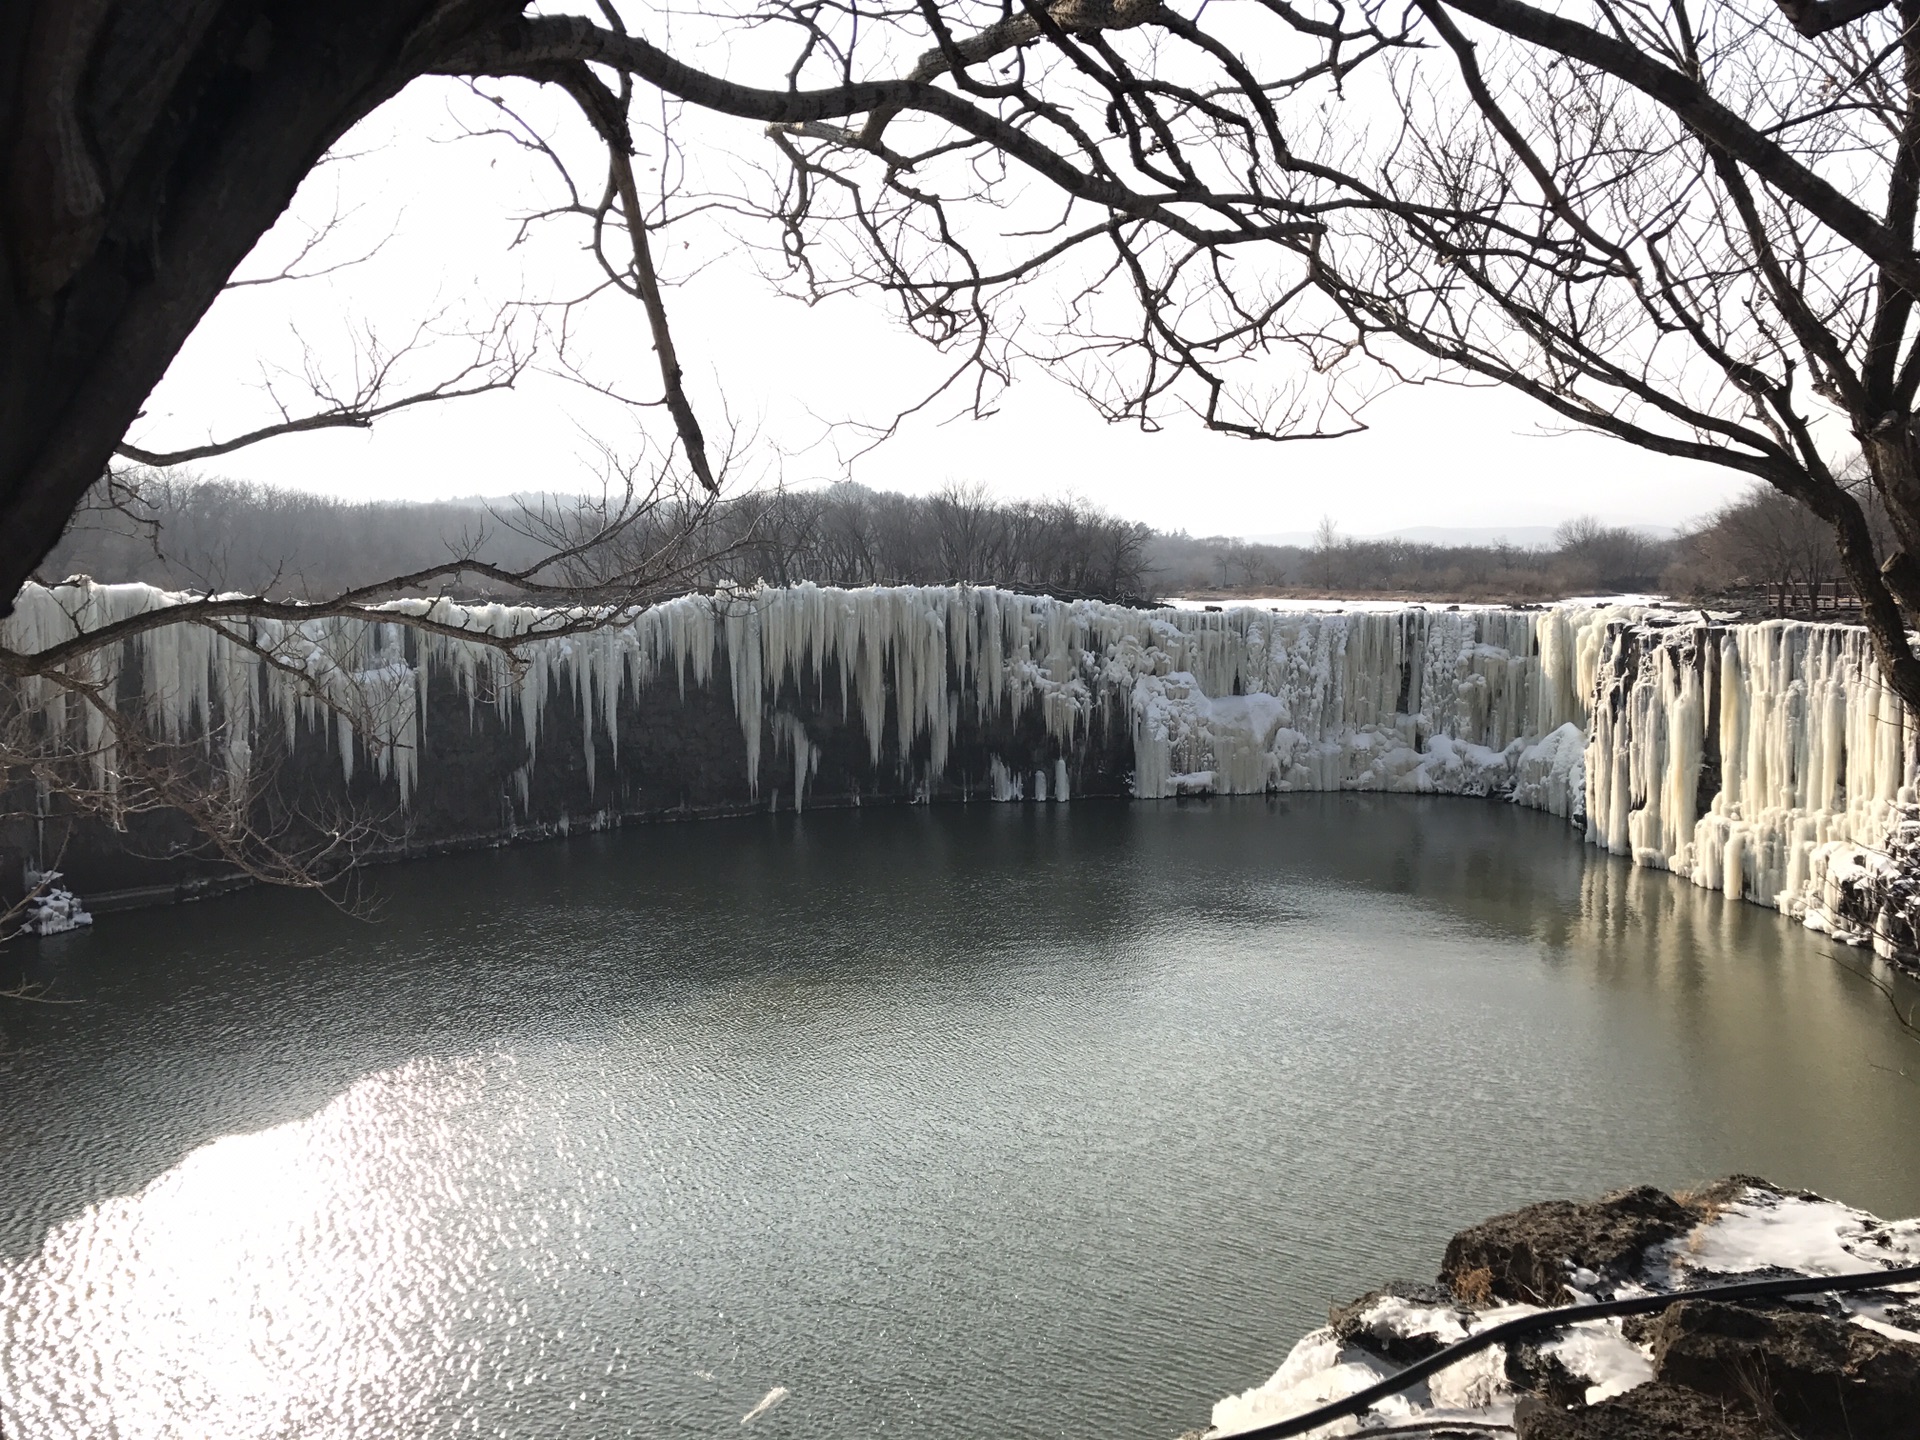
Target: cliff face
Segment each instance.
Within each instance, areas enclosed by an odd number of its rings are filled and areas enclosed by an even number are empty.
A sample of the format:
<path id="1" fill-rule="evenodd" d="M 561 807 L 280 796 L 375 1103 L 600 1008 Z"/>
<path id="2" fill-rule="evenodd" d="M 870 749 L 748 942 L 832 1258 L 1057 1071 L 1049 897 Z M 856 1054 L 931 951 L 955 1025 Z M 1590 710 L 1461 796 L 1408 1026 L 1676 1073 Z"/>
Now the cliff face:
<path id="1" fill-rule="evenodd" d="M 264 824 L 370 823 L 366 855 L 380 858 L 649 819 L 879 802 L 1362 789 L 1502 797 L 1569 818 L 1592 844 L 1861 938 L 1895 930 L 1878 922 L 1897 865 L 1886 848 L 1911 798 L 1912 723 L 1877 675 L 1862 631 L 1789 622 L 1731 625 L 1637 609 L 1429 610 L 1356 613 L 1146 611 L 964 587 L 834 589 L 808 585 L 675 600 L 613 617 L 519 607 L 397 601 L 393 610 L 430 628 L 334 620 L 162 624 L 88 664 L 153 733 L 201 751 L 210 783 L 252 796 Z M 8 838 L 17 866 L 60 849 L 70 884 L 93 893 L 216 878 L 178 815 L 130 815 L 125 833 L 61 821 L 56 801 L 49 820 L 16 822 Z M 118 617 L 162 613 L 181 598 L 143 585 L 30 587 L 1 638 L 16 649 L 39 648 Z M 112 785 L 113 737 L 52 687 L 28 685 L 16 697 L 44 733 L 66 736 L 75 766 Z M 483 641 L 521 638 L 514 657 Z"/>

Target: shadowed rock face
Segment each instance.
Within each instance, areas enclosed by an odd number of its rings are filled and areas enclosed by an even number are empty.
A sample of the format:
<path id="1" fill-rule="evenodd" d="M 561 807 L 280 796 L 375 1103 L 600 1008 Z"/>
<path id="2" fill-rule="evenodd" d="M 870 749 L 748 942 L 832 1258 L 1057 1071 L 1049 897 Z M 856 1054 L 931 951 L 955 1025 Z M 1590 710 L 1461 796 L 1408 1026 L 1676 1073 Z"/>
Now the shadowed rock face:
<path id="1" fill-rule="evenodd" d="M 1691 1301 L 1674 1304 L 1659 1317 L 1651 1332 L 1655 1376 L 1773 1420 L 1804 1440 L 1823 1437 L 1920 1436 L 1920 1350 L 1825 1314 L 1785 1308 L 1765 1310 L 1713 1302 Z"/>
<path id="2" fill-rule="evenodd" d="M 1781 1440 L 1780 1432 L 1762 1423 L 1753 1413 L 1679 1386 L 1655 1382 L 1589 1407 L 1569 1411 L 1538 1402 L 1516 1406 L 1514 1425 L 1517 1440 Z"/>
<path id="3" fill-rule="evenodd" d="M 653 821 L 797 810 L 792 738 L 803 735 L 813 755 L 803 806 L 814 809 L 978 797 L 992 794 L 992 766 L 1000 761 L 1035 793 L 1035 773 L 1051 778 L 1064 761 L 1072 797 L 1111 797 L 1129 794 L 1133 746 L 1125 715 L 1096 707 L 1071 748 L 1049 735 L 1038 710 L 1007 707 L 985 717 L 966 713 L 950 739 L 946 769 L 932 772 L 925 736 L 903 746 L 890 725 L 876 762 L 865 732 L 840 709 L 838 670 L 828 665 L 821 686 L 779 688 L 775 710 L 790 726 L 783 736 L 764 720 L 760 785 L 749 781 L 747 750 L 727 668 L 720 665 L 708 684 L 681 686 L 673 675 L 624 689 L 618 702 L 618 745 L 604 724 L 587 735 L 576 691 L 562 688 L 549 702 L 537 746 L 489 703 L 473 705 L 450 683 L 428 689 L 416 787 L 406 808 L 364 759 L 346 781 L 328 727 L 297 726 L 290 746 L 279 732 L 263 735 L 257 765 L 273 776 L 257 809 L 255 828 L 295 853 L 310 848 L 325 821 L 366 824 L 357 859 L 373 863 Z M 130 815 L 120 831 L 93 817 L 58 816 L 36 835 L 31 783 L 0 802 L 0 902 L 18 893 L 25 863 L 57 864 L 70 886 L 100 910 L 192 898 L 245 882 L 180 811 L 152 810 Z M 517 792 L 513 776 L 525 767 L 526 789 Z"/>
<path id="4" fill-rule="evenodd" d="M 1565 1297 L 1567 1276 L 1582 1268 L 1619 1279 L 1634 1269 L 1651 1246 L 1682 1234 L 1700 1220 L 1702 1214 L 1654 1187 L 1644 1186 L 1614 1192 L 1595 1201 L 1547 1201 L 1495 1217 L 1455 1234 L 1445 1253 L 1440 1278 L 1456 1294 L 1481 1300 L 1494 1299 L 1533 1304 L 1555 1304 Z"/>

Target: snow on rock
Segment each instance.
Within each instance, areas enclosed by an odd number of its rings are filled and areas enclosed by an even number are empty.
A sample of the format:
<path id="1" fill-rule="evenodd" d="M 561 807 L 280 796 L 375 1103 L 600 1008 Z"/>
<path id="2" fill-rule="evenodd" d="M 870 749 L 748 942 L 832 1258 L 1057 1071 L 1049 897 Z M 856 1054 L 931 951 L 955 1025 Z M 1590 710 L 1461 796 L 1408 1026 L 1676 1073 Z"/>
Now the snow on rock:
<path id="1" fill-rule="evenodd" d="M 29 872 L 26 877 L 29 894 L 20 913 L 20 929 L 29 934 L 48 936 L 91 926 L 94 919 L 77 896 L 54 883 L 62 878 L 59 871 Z"/>
<path id="2" fill-rule="evenodd" d="M 1329 1328 L 1311 1332 L 1293 1347 L 1280 1368 L 1262 1385 L 1219 1401 L 1213 1408 L 1210 1434 L 1223 1436 L 1260 1426 L 1353 1394 L 1382 1378 L 1391 1368 L 1357 1348 L 1340 1345 Z M 1414 1402 L 1403 1397 L 1391 1397 L 1371 1413 L 1403 1420 L 1416 1414 Z M 1324 1434 L 1355 1434 L 1356 1422 L 1345 1421 L 1326 1428 Z"/>
<path id="3" fill-rule="evenodd" d="M 1569 1259 L 1567 1275 L 1578 1302 L 1668 1293 L 1760 1275 L 1824 1275 L 1920 1264 L 1920 1219 L 1889 1222 L 1814 1195 L 1785 1193 L 1759 1182 L 1733 1181 L 1718 1185 L 1688 1208 L 1697 1219 L 1681 1235 L 1650 1246 L 1630 1273 L 1602 1275 Z M 1543 1404 L 1528 1392 L 1544 1380 L 1555 1392 L 1543 1403 L 1597 1405 L 1660 1378 L 1648 1328 L 1610 1319 L 1577 1323 L 1536 1341 L 1490 1346 L 1380 1402 L 1362 1415 L 1334 1421 L 1308 1433 L 1317 1437 L 1361 1435 L 1451 1420 L 1472 1427 L 1512 1428 L 1518 1403 Z M 1506 1302 L 1479 1309 L 1462 1299 L 1447 1305 L 1382 1293 L 1378 1299 L 1335 1309 L 1336 1324 L 1307 1334 L 1266 1382 L 1221 1400 L 1212 1408 L 1210 1440 L 1286 1419 L 1348 1395 L 1403 1368 L 1392 1357 L 1424 1356 L 1488 1327 L 1538 1311 L 1540 1307 Z M 1908 1344 L 1920 1343 L 1920 1283 L 1835 1297 L 1832 1313 L 1856 1328 Z M 1501 1220 L 1520 1223 L 1543 1205 Z"/>
<path id="4" fill-rule="evenodd" d="M 1514 1391 L 1508 1377 L 1505 1352 L 1496 1345 L 1464 1357 L 1461 1361 L 1438 1372 L 1426 1382 L 1431 1410 L 1441 1414 L 1510 1414 Z M 1530 1313 L 1532 1307 L 1512 1306 L 1477 1320 L 1468 1329 L 1479 1329 Z"/>
<path id="5" fill-rule="evenodd" d="M 1920 1264 L 1920 1218 L 1888 1223 L 1844 1204 L 1809 1195 L 1795 1195 L 1750 1188 L 1737 1200 L 1722 1206 L 1711 1220 L 1668 1246 L 1663 1258 L 1695 1284 L 1767 1272 L 1834 1274 L 1883 1267 L 1904 1267 Z"/>
<path id="6" fill-rule="evenodd" d="M 1583 1399 L 1590 1406 L 1654 1379 L 1652 1364 L 1644 1350 L 1627 1340 L 1619 1324 L 1603 1321 L 1572 1325 L 1557 1338 L 1539 1347 L 1542 1357 L 1558 1364 L 1566 1371 L 1587 1381 Z"/>
<path id="7" fill-rule="evenodd" d="M 1261 1385 L 1215 1403 L 1208 1437 L 1223 1437 L 1278 1421 L 1353 1394 L 1401 1368 L 1362 1345 L 1341 1343 L 1332 1328 L 1313 1331 L 1296 1344 L 1278 1371 Z M 1445 1419 L 1503 1425 L 1511 1415 L 1516 1394 L 1505 1373 L 1506 1353 L 1496 1346 L 1469 1356 L 1424 1382 L 1380 1401 L 1362 1416 L 1336 1421 L 1312 1433 L 1327 1436 L 1363 1434 L 1369 1429 Z M 1367 1324 L 1377 1338 L 1437 1341 L 1440 1346 L 1466 1338 L 1470 1331 L 1530 1313 L 1532 1307 L 1507 1306 L 1472 1317 L 1463 1309 L 1441 1310 L 1388 1299 L 1367 1316 Z"/>
<path id="8" fill-rule="evenodd" d="M 1909 789 L 1902 789 L 1887 836 L 1874 849 L 1860 843 L 1829 841 L 1816 844 L 1808 851 L 1808 876 L 1803 924 L 1850 945 L 1871 946 L 1877 955 L 1913 966 L 1920 960 L 1920 806 L 1911 802 Z"/>

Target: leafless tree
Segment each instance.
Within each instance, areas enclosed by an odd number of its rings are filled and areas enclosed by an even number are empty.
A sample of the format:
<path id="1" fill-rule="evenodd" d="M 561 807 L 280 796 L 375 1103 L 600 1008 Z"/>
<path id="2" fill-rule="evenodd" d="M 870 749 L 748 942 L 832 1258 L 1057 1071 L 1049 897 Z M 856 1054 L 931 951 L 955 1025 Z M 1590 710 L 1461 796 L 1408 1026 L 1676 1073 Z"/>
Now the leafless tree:
<path id="1" fill-rule="evenodd" d="M 1687 565 L 1694 588 L 1703 592 L 1751 586 L 1771 590 L 1777 616 L 1804 608 L 1807 614 L 1817 613 L 1822 593 L 1837 574 L 1839 558 L 1832 530 L 1806 509 L 1772 488 L 1757 484 L 1740 497 L 1722 506 L 1686 538 Z"/>
<path id="2" fill-rule="evenodd" d="M 1316 528 L 1313 549 L 1320 584 L 1330 590 L 1341 583 L 1340 564 L 1343 550 L 1347 548 L 1347 543 L 1331 516 L 1323 516 Z"/>
<path id="3" fill-rule="evenodd" d="M 1063 596 L 1129 601 L 1147 598 L 1152 586 L 1147 558 L 1148 528 L 1110 515 L 1082 499 L 993 502 L 982 487 L 952 484 L 924 499 L 842 483 L 825 489 L 743 497 L 715 514 L 714 530 L 730 539 L 708 545 L 722 556 L 705 572 L 716 582 L 811 580 L 843 585 L 892 584 L 984 584 Z"/>
<path id="4" fill-rule="evenodd" d="M 1647 586 L 1660 571 L 1656 559 L 1661 548 L 1645 533 L 1631 527 L 1608 526 L 1591 516 L 1580 516 L 1557 527 L 1555 538 L 1556 549 L 1567 571 L 1582 589 L 1606 589 L 1616 591 Z"/>
<path id="5" fill-rule="evenodd" d="M 1912 312 L 1920 275 L 1913 230 L 1920 199 L 1920 0 L 1736 0 L 1715 8 L 1658 0 L 1546 9 L 1515 0 L 1175 8 L 1155 0 L 1022 0 L 1022 4 L 769 0 L 676 13 L 671 48 L 632 33 L 616 12 L 527 16 L 517 0 L 348 0 L 303 7 L 235 0 L 213 21 L 183 0 L 3 0 L 0 45 L 21 58 L 0 89 L 0 139 L 11 162 L 0 320 L 0 592 L 27 575 L 125 436 L 148 390 L 308 169 L 357 120 L 420 75 L 529 80 L 565 90 L 607 150 L 607 182 L 580 207 L 625 232 L 610 271 L 653 320 L 665 401 L 696 477 L 705 441 L 685 404 L 628 152 L 635 87 L 759 128 L 771 151 L 765 192 L 727 197 L 740 216 L 764 215 L 795 287 L 813 296 L 868 285 L 895 297 L 908 324 L 954 354 L 953 387 L 981 407 L 1023 354 L 1074 376 L 1103 413 L 1151 426 L 1182 410 L 1227 433 L 1270 440 L 1345 432 L 1380 385 L 1404 379 L 1469 381 L 1515 388 L 1563 422 L 1764 481 L 1828 524 L 1893 686 L 1920 703 L 1920 674 L 1900 611 L 1920 609 L 1920 358 Z M 1857 443 L 1895 539 L 1884 547 L 1830 457 Z M 751 34 L 735 75 L 700 68 L 704 40 Z M 1030 302 L 1043 275 L 1064 299 L 1054 314 Z"/>
<path id="6" fill-rule="evenodd" d="M 129 838 L 130 821 L 165 810 L 185 822 L 186 852 L 219 862 L 228 871 L 262 883 L 323 890 L 353 866 L 367 848 L 388 839 L 392 814 L 282 783 L 288 755 L 278 752 L 257 755 L 243 780 L 223 772 L 214 757 L 222 753 L 229 716 L 215 715 L 192 736 L 168 736 L 138 697 L 133 702 L 79 666 L 45 672 L 40 693 L 17 685 L 7 687 L 0 702 L 0 820 L 33 828 L 36 859 L 43 872 L 57 870 L 62 851 L 76 824 L 97 821 Z M 378 696 L 333 687 L 326 700 L 330 712 L 348 712 L 349 722 L 370 736 L 392 726 Z M 21 915 L 17 902 L 0 919 L 0 938 Z M 169 858 L 179 858 L 183 849 L 177 840 L 168 846 Z"/>
<path id="7" fill-rule="evenodd" d="M 116 447 L 116 456 L 143 466 L 163 469 L 227 455 L 269 439 L 329 429 L 368 429 L 384 417 L 423 405 L 473 397 L 511 388 L 535 358 L 532 346 L 518 333 L 516 309 L 504 306 L 481 330 L 443 329 L 436 320 L 423 321 L 399 344 L 389 343 L 375 327 L 364 328 L 354 338 L 349 375 L 330 373 L 312 345 L 303 343 L 298 371 L 265 375 L 262 387 L 279 418 L 249 430 L 157 451 L 124 439 Z M 438 342 L 453 342 L 463 352 L 414 384 L 406 384 L 408 365 Z M 284 278 L 307 278 L 295 272 L 246 282 L 253 286 Z"/>
<path id="8" fill-rule="evenodd" d="M 333 428 L 366 428 L 394 412 L 510 389 L 545 347 L 562 372 L 582 381 L 567 345 L 574 302 L 506 304 L 477 329 L 438 315 L 393 344 L 375 323 L 360 325 L 344 375 L 303 344 L 297 365 L 264 378 L 276 419 L 240 433 L 159 444 L 124 433 L 141 415 L 121 414 L 111 455 L 93 455 L 84 433 L 133 389 L 115 367 L 147 364 L 178 344 L 219 290 L 293 284 L 349 268 L 369 257 L 332 252 L 341 212 L 315 226 L 276 270 L 234 275 L 242 235 L 260 235 L 274 191 L 318 164 L 314 124 L 343 98 L 323 91 L 371 61 L 361 35 L 344 39 L 343 72 L 316 77 L 300 53 L 302 21 L 324 30 L 355 7 L 310 17 L 244 4 L 212 25 L 186 7 L 148 6 L 139 16 L 90 3 L 74 7 L 11 3 L 0 11 L 0 46 L 10 58 L 0 89 L 0 151 L 7 156 L 6 239 L 0 249 L 0 471 L 0 564 L 14 567 L 0 582 L 10 608 L 27 563 L 45 556 L 56 517 L 101 509 L 143 533 L 158 554 L 178 538 L 162 534 L 167 467 L 224 456 L 269 439 Z M 673 441 L 624 461 L 603 445 L 609 472 L 599 497 L 498 506 L 426 563 L 357 579 L 336 590 L 289 595 L 280 573 L 239 592 L 216 583 L 229 556 L 173 554 L 200 592 L 104 622 L 77 606 L 69 627 L 28 646 L 0 644 L 0 813 L 29 795 L 42 826 L 52 799 L 63 824 L 84 815 L 124 829 L 128 817 L 162 807 L 186 817 L 202 846 L 253 878 L 318 886 L 349 865 L 381 816 L 312 814 L 312 797 L 276 800 L 276 766 L 251 763 L 224 775 L 205 761 L 231 717 L 206 713 L 191 744 L 149 713 L 156 699 L 122 685 L 114 658 L 127 643 L 166 625 L 209 630 L 291 684 L 315 707 L 376 746 L 393 726 L 388 685 L 315 652 L 314 626 L 337 620 L 459 638 L 519 657 L 531 644 L 626 618 L 639 605 L 701 584 L 739 538 L 714 526 L 733 454 L 715 454 L 686 396 L 649 237 L 659 218 L 641 203 L 632 169 L 631 83 L 609 84 L 575 65 L 541 72 L 574 100 L 604 161 L 597 199 L 539 133 L 494 95 L 500 133 L 550 161 L 569 200 L 541 217 L 580 224 L 608 288 L 638 300 L 658 358 L 659 398 L 615 397 L 670 416 Z M 397 597 L 446 597 L 476 585 L 558 605 L 513 634 L 471 628 L 442 607 L 391 604 Z M 218 101 L 220 137 L 192 134 L 194 108 L 238 66 L 242 94 Z M 253 81 L 277 68 L 306 73 L 307 96 L 260 94 Z M 433 19 L 359 15 L 378 34 Z M 87 468 L 97 479 L 81 497 L 60 495 Z M 153 141 L 164 176 L 128 146 Z M 152 224 L 128 255 L 126 224 Z M 183 222 L 218 233 L 167 233 Z"/>
<path id="9" fill-rule="evenodd" d="M 621 67 L 697 104 L 766 122 L 788 165 L 772 210 L 798 281 L 813 294 L 863 282 L 895 294 L 909 323 L 966 359 L 977 387 L 990 386 L 1020 347 L 1073 371 L 1105 413 L 1152 424 L 1183 403 L 1211 427 L 1262 439 L 1339 432 L 1380 377 L 1477 381 L 1518 389 L 1565 422 L 1765 481 L 1828 525 L 1893 684 L 1920 703 L 1920 674 L 1900 611 L 1920 606 L 1920 458 L 1915 439 L 1914 213 L 1920 190 L 1920 6 L 1638 3 L 1563 14 L 1508 0 L 1419 0 L 1404 9 L 1262 5 L 1215 16 L 1153 4 L 752 8 L 756 22 L 792 26 L 798 57 L 788 89 L 755 90 L 571 22 L 529 20 L 463 52 L 452 68 L 499 66 L 520 45 Z M 1898 543 L 1884 550 L 1831 457 L 1857 439 Z M 1052 329 L 1022 328 L 1020 297 L 1043 271 L 1065 277 L 1070 302 Z M 1276 351 L 1332 382 L 1321 398 L 1255 383 Z"/>
<path id="10" fill-rule="evenodd" d="M 254 590 L 203 589 L 115 617 L 91 613 L 87 584 L 56 586 L 49 593 L 57 604 L 72 596 L 69 622 L 30 645 L 0 643 L 0 823 L 68 833 L 79 822 L 107 825 L 137 854 L 142 843 L 138 816 L 171 811 L 169 855 L 194 854 L 261 882 L 330 890 L 369 851 L 394 842 L 399 813 L 390 801 L 312 784 L 299 770 L 288 733 L 249 724 L 262 688 L 275 681 L 279 705 L 295 704 L 330 735 L 338 727 L 376 757 L 413 746 L 414 684 L 394 680 L 405 651 L 368 664 L 351 637 L 403 631 L 486 647 L 512 672 L 533 645 L 624 621 L 646 604 L 708 584 L 752 530 L 753 518 L 737 505 L 728 527 L 714 523 L 727 507 L 702 485 L 630 463 L 614 469 L 598 495 L 530 500 L 485 511 L 486 523 L 447 541 L 441 559 L 310 599 L 285 597 L 275 576 Z M 250 697 L 214 696 L 185 723 L 120 664 L 127 645 L 167 626 L 199 631 L 248 658 Z M 518 629 L 469 622 L 466 610 L 418 601 L 457 597 L 475 582 L 516 600 L 546 602 Z M 514 537 L 527 561 L 511 566 L 489 557 L 498 531 Z M 163 519 L 137 510 L 134 519 L 154 521 L 153 544 L 168 543 Z M 41 832 L 34 848 L 39 868 L 48 868 L 49 839 Z M 106 485 L 110 506 L 123 498 Z"/>
<path id="11" fill-rule="evenodd" d="M 986 538 L 973 565 L 956 564 L 957 540 L 943 536 L 939 495 L 916 499 L 844 482 L 822 488 L 749 492 L 704 506 L 705 533 L 661 583 L 692 588 L 811 581 L 848 587 L 881 582 L 1001 584 L 1059 593 L 1089 564 L 1106 579 L 1091 594 L 1120 601 L 1217 589 L 1273 592 L 1297 587 L 1332 588 L 1309 545 L 1151 532 L 1086 505 L 1072 532 L 1045 523 L 1057 507 L 998 501 L 965 523 Z M 524 502 L 355 500 L 227 481 L 148 476 L 131 498 L 115 475 L 97 491 L 48 561 L 48 578 L 80 573 L 149 582 L 173 590 L 239 591 L 312 602 L 467 551 L 485 534 L 485 552 L 506 572 L 522 571 L 553 548 L 551 526 L 560 520 L 569 534 L 596 527 L 611 497 L 529 496 Z M 1737 580 L 1710 545 L 1711 522 L 1690 537 L 1666 538 L 1628 530 L 1613 562 L 1597 564 L 1587 545 L 1549 548 L 1341 536 L 1335 529 L 1337 588 L 1350 593 L 1455 600 L 1545 600 L 1611 587 L 1702 596 Z M 462 599 L 521 599 L 521 591 L 474 574 L 453 580 L 450 591 Z M 1776 493 L 1760 489 L 1829 550 L 1820 576 L 1837 574 L 1829 531 Z M 669 515 L 656 514 L 622 548 L 657 542 Z M 1571 538 L 1612 532 L 1596 522 L 1571 527 Z M 1869 506 L 1878 544 L 1889 533 L 1877 506 Z M 1090 551 L 1086 558 L 1065 555 L 1071 534 Z M 575 572 L 575 579 L 591 588 L 596 574 Z"/>
<path id="12" fill-rule="evenodd" d="M 1004 519 L 981 483 L 950 483 L 931 497 L 927 507 L 941 566 L 957 579 L 974 580 L 990 574 L 1005 548 Z"/>

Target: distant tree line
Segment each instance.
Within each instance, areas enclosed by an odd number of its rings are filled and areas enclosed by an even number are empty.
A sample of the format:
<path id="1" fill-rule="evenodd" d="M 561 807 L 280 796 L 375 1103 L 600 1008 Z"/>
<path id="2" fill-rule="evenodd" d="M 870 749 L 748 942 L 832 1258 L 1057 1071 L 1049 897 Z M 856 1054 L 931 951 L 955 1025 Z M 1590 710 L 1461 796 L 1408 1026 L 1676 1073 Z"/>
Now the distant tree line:
<path id="1" fill-rule="evenodd" d="M 665 506 L 621 540 L 635 556 L 659 545 L 661 532 L 698 531 L 682 576 L 686 585 L 816 582 L 839 585 L 962 582 L 1129 603 L 1165 597 L 1281 593 L 1531 602 L 1584 594 L 1657 592 L 1760 614 L 1829 615 L 1850 610 L 1830 529 L 1772 489 L 1758 484 L 1680 535 L 1662 537 L 1581 517 L 1560 527 L 1550 546 L 1462 545 L 1348 537 L 1324 521 L 1310 545 L 1285 545 L 1163 532 L 1114 517 L 1083 499 L 996 502 L 980 484 L 951 484 L 929 496 L 912 496 L 845 483 L 814 489 L 750 494 L 703 505 L 696 516 Z M 140 579 L 171 588 L 318 597 L 444 561 L 449 555 L 483 551 L 506 569 L 520 568 L 606 522 L 593 500 L 551 496 L 423 502 L 358 502 L 240 482 L 147 476 L 117 492 L 104 483 L 38 573 L 46 580 L 82 572 L 102 581 Z M 479 581 L 467 598 L 512 598 L 513 590 Z M 593 579 L 583 568 L 573 583 L 590 591 Z"/>
<path id="2" fill-rule="evenodd" d="M 723 568 L 727 578 L 786 584 L 807 580 L 834 585 L 972 583 L 1059 595 L 1127 601 L 1149 598 L 1154 590 L 1149 554 L 1154 532 L 1144 525 L 1122 520 L 1079 498 L 1005 502 L 992 500 L 982 484 L 950 484 L 929 496 L 917 497 L 844 483 L 813 490 L 744 497 L 729 505 L 717 523 L 738 533 Z"/>
<path id="3" fill-rule="evenodd" d="M 1081 498 L 998 502 L 981 485 L 954 484 L 920 498 L 845 483 L 814 489 L 660 502 L 577 565 L 557 561 L 549 578 L 572 578 L 582 591 L 594 590 L 597 574 L 635 565 L 669 535 L 695 558 L 679 571 L 691 587 L 809 580 L 842 586 L 962 582 L 1124 602 L 1152 596 L 1151 529 L 1110 515 Z M 139 580 L 175 589 L 260 592 L 302 599 L 317 598 L 445 561 L 452 555 L 482 554 L 502 569 L 519 569 L 565 549 L 575 537 L 604 532 L 618 499 L 545 495 L 424 502 L 351 501 L 227 480 L 187 480 L 149 474 L 102 483 L 37 573 L 45 581 L 83 573 L 102 581 Z M 497 593 L 482 581 L 469 582 L 475 598 Z"/>
<path id="4" fill-rule="evenodd" d="M 1846 581 L 1832 530 L 1793 501 L 1758 482 L 1679 538 L 1665 581 L 1672 593 L 1705 604 L 1782 617 L 1856 617 L 1860 608 Z M 1892 523 L 1862 476 L 1848 478 L 1879 546 L 1893 545 Z"/>
<path id="5" fill-rule="evenodd" d="M 1675 551 L 1674 542 L 1627 527 L 1608 527 L 1589 517 L 1563 524 L 1550 547 L 1525 547 L 1501 541 L 1476 545 L 1446 545 L 1395 538 L 1366 539 L 1344 536 L 1329 522 L 1322 522 L 1311 546 L 1267 544 L 1226 537 L 1195 538 L 1184 534 L 1157 535 L 1150 549 L 1158 585 L 1167 593 L 1239 593 L 1275 589 L 1341 595 L 1374 595 L 1478 601 L 1541 601 L 1585 594 L 1648 592 L 1658 587 Z"/>
<path id="6" fill-rule="evenodd" d="M 259 593 L 307 601 L 420 569 L 483 535 L 491 552 L 506 566 L 529 562 L 543 552 L 541 542 L 500 525 L 488 503 L 477 498 L 430 502 L 361 502 L 237 481 L 184 479 L 149 472 L 114 476 L 96 487 L 35 575 L 44 582 L 82 573 L 103 582 L 143 581 L 170 589 Z"/>

